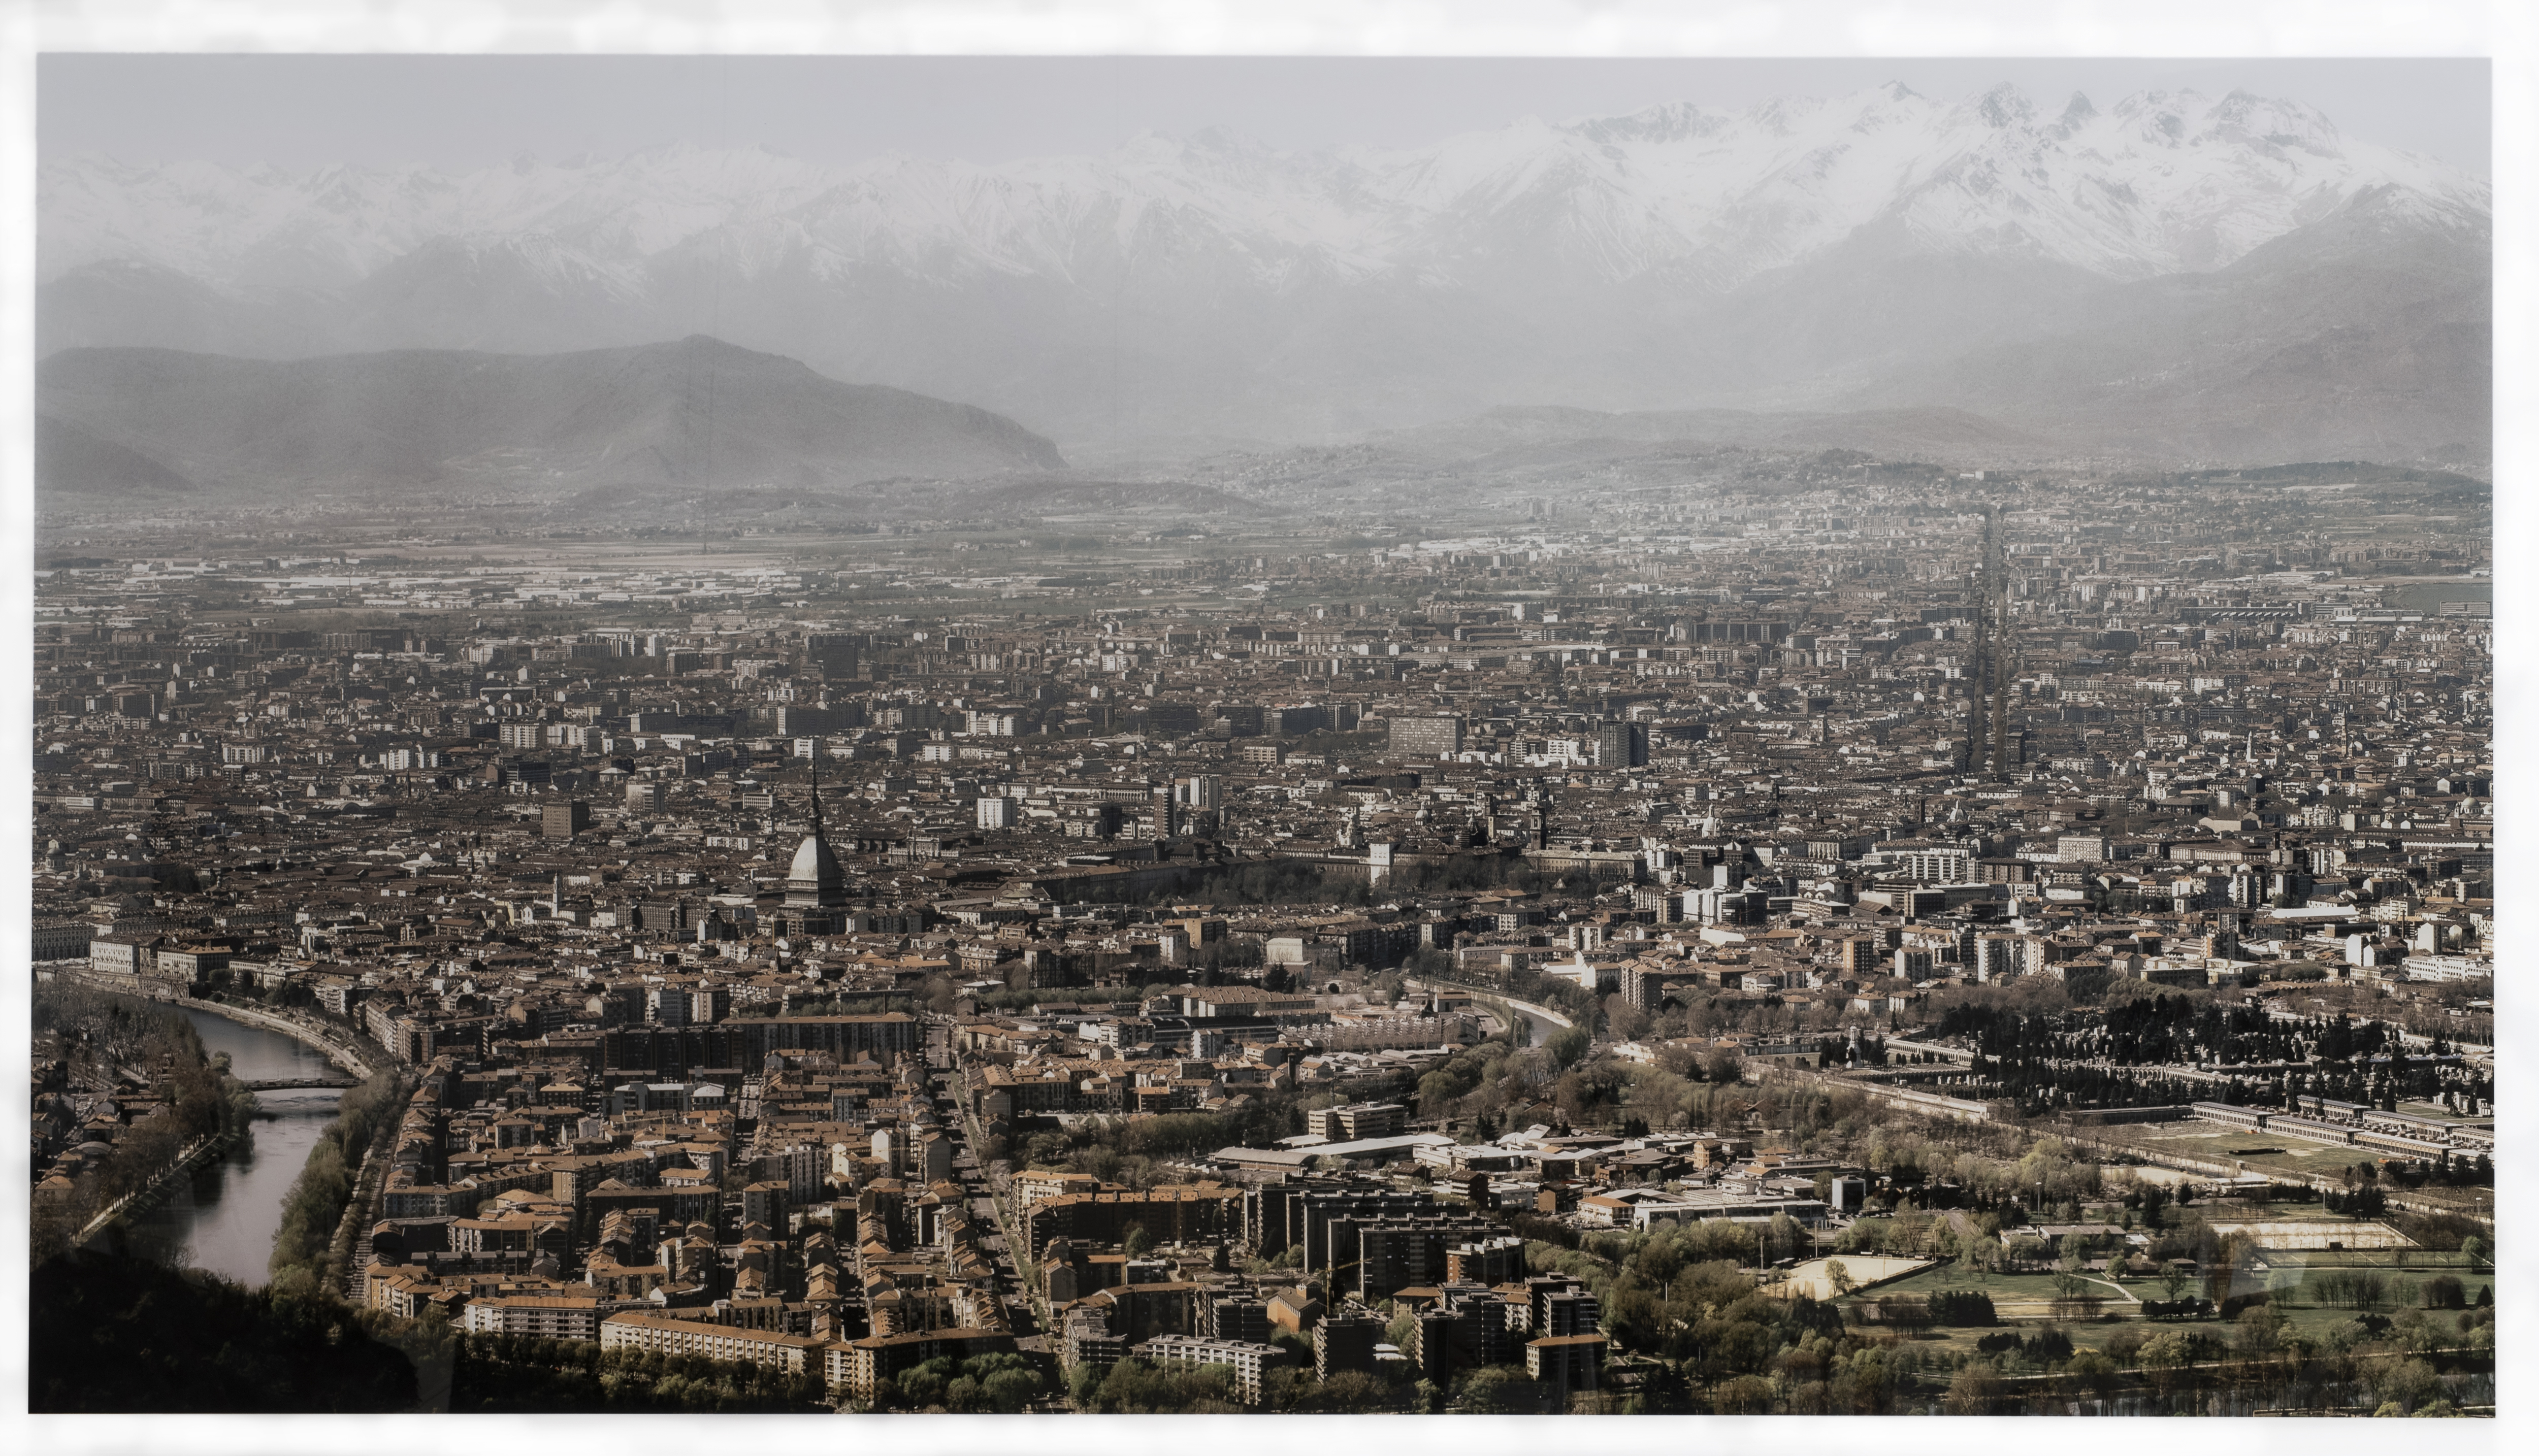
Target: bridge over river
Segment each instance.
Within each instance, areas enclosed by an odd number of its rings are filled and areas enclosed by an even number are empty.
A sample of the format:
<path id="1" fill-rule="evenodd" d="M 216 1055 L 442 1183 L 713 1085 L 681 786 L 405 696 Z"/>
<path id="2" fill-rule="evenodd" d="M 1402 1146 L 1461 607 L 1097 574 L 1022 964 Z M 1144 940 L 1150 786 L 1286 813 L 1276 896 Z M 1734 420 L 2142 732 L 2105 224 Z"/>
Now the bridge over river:
<path id="1" fill-rule="evenodd" d="M 349 1090 L 360 1085 L 357 1080 L 346 1077 L 310 1078 L 243 1081 L 241 1085 L 251 1091 L 258 1092 L 309 1089 Z"/>

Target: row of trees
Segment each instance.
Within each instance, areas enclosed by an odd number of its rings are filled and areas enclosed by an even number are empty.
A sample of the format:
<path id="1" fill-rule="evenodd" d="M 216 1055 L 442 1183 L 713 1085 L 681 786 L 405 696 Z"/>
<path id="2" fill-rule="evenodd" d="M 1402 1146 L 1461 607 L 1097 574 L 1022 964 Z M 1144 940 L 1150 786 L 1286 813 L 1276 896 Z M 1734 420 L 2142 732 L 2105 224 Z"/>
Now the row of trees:
<path id="1" fill-rule="evenodd" d="M 630 1350 L 603 1351 L 596 1342 L 556 1340 L 508 1335 L 457 1336 L 447 1409 L 483 1414 L 679 1413 L 769 1414 L 817 1412 L 829 1409 L 829 1395 L 818 1372 L 791 1374 L 770 1365 Z"/>
<path id="2" fill-rule="evenodd" d="M 2417 1305 L 2434 1311 L 2493 1307 L 2493 1283 L 2480 1281 L 2473 1297 L 2465 1281 L 2457 1275 L 2439 1274 L 2420 1282 L 2369 1268 L 2344 1268 L 2311 1271 L 2299 1283 L 2299 1292 L 2311 1304 L 2366 1310 Z"/>
<path id="3" fill-rule="evenodd" d="M 1968 1037 L 1982 1071 L 1998 1079 L 2030 1114 L 2060 1106 L 2123 1106 L 2213 1097 L 2238 1105 L 2290 1106 L 2299 1095 L 2321 1096 L 2394 1110 L 2401 1097 L 2436 1100 L 2455 1107 L 2485 1106 L 2493 1100 L 2492 1077 L 2471 1065 L 2442 1063 L 2447 1046 L 2437 1038 L 2430 1055 L 2410 1055 L 2391 1026 L 2375 1019 L 2357 1022 L 2348 1014 L 2283 1023 L 2254 1008 L 2219 1006 L 2209 995 L 2126 993 L 2098 1012 L 2031 1013 L 1992 1001 L 1964 1000 L 1945 1008 L 1934 1034 Z M 2161 1075 L 2161 1067 L 2206 1060 L 2230 1065 L 2269 1063 L 2309 1064 L 2230 1079 L 2217 1094 L 2210 1087 Z"/>
<path id="4" fill-rule="evenodd" d="M 267 1266 L 275 1286 L 335 1289 L 344 1271 L 332 1265 L 333 1238 L 352 1195 L 361 1159 L 384 1121 L 399 1115 L 402 1083 L 393 1073 L 381 1072 L 344 1093 L 336 1115 L 321 1132 L 285 1198 L 285 1211 Z"/>

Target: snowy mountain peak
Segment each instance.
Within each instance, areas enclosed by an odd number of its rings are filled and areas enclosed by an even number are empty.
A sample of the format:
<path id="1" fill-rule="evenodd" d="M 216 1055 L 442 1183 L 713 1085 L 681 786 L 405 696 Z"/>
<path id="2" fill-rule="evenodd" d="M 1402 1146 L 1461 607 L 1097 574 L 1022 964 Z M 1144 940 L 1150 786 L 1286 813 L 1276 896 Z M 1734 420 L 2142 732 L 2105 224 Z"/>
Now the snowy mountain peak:
<path id="1" fill-rule="evenodd" d="M 1677 142 L 1716 133 L 1730 124 L 1729 119 L 1708 114 L 1692 101 L 1657 105 L 1623 116 L 1574 122 L 1568 129 L 1583 138 L 1599 144 L 1637 142 L 1659 144 Z"/>
<path id="2" fill-rule="evenodd" d="M 1987 92 L 1975 104 L 1975 110 L 1985 124 L 1997 129 L 2027 125 L 2033 122 L 2035 113 L 2033 104 L 2024 94 L 2013 85 L 2005 83 Z"/>

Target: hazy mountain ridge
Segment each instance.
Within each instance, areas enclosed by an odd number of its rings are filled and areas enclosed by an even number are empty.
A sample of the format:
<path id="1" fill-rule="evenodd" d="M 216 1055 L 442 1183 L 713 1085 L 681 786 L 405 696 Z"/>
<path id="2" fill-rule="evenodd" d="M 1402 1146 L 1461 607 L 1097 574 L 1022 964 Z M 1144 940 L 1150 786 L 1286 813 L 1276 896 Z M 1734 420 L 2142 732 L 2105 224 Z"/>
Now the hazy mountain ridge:
<path id="1" fill-rule="evenodd" d="M 167 486 L 152 470 L 216 491 L 304 487 L 377 491 L 439 484 L 504 485 L 536 496 L 605 485 L 720 488 L 771 484 L 821 492 L 892 477 L 973 478 L 1066 468 L 1052 443 L 990 412 L 882 387 L 843 384 L 787 360 L 697 337 L 672 344 L 536 357 L 419 351 L 276 363 L 158 350 L 68 350 L 39 364 L 35 408 L 51 433 L 38 442 L 37 486 L 48 494 Z"/>
<path id="2" fill-rule="evenodd" d="M 2010 88 L 1948 104 L 1893 87 L 1830 100 L 1783 100 L 1729 114 L 1683 104 L 1558 125 L 1528 121 L 1416 149 L 1280 153 L 1220 133 L 1139 138 L 1113 155 L 976 165 L 896 158 L 833 169 L 766 153 L 675 148 L 613 161 L 518 164 L 459 175 L 339 167 L 306 175 L 73 159 L 39 173 L 39 346 L 155 345 L 274 358 L 401 347 L 530 353 L 620 346 L 699 332 L 802 360 L 820 371 L 980 404 L 1064 438 L 1096 443 L 1170 432 L 1333 439 L 1534 400 L 1619 412 L 1712 406 L 1784 412 L 1944 404 L 2088 445 L 2282 455 L 2350 447 L 2303 431 L 2364 418 L 2375 451 L 2425 449 L 2463 440 L 2463 413 L 2411 425 L 2412 388 L 2367 356 L 2320 349 L 2321 328 L 2394 338 L 2389 299 L 2316 294 L 2288 327 L 2256 305 L 2257 284 L 2203 282 L 2250 265 L 2278 274 L 2370 257 L 2364 274 L 2416 266 L 2428 238 L 2485 255 L 2491 188 L 2458 168 L 2340 137 L 2325 117 L 2294 101 L 2158 94 L 2044 109 Z M 2150 374 L 2143 352 L 2221 305 L 2230 357 L 2167 394 L 2109 383 Z M 2445 381 L 2475 376 L 2476 320 L 2453 332 L 2418 330 L 2402 351 Z M 2319 384 L 2340 407 L 2279 419 L 2288 380 Z M 2001 364 L 2023 350 L 2059 361 L 2042 373 Z"/>
<path id="3" fill-rule="evenodd" d="M 2321 223 L 2264 245 L 2226 269 L 2096 290 L 2040 318 L 2032 338 L 1977 349 L 1853 392 L 1840 402 L 1864 407 L 1980 399 L 2000 419 L 2117 449 L 2156 455 L 2271 460 L 2347 454 L 2387 459 L 2438 452 L 2482 460 L 2492 431 L 2491 240 L 2485 227 L 2423 229 L 2402 196 L 2367 194 Z"/>
<path id="4" fill-rule="evenodd" d="M 34 417 L 34 445 L 39 472 L 39 489 L 69 496 L 170 496 L 193 493 L 194 483 L 142 453 L 99 436 L 41 411 Z"/>

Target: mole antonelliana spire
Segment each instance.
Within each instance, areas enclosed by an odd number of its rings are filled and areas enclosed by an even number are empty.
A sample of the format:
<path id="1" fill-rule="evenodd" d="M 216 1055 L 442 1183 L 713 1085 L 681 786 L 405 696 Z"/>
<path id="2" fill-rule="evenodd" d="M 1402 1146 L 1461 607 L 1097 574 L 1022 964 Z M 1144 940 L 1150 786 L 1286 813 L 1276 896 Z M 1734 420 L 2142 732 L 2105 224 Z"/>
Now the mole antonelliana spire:
<path id="1" fill-rule="evenodd" d="M 798 847 L 789 868 L 786 905 L 789 908 L 833 908 L 845 905 L 847 899 L 843 867 L 825 837 L 817 784 L 817 753 L 812 760 L 810 831 Z"/>

